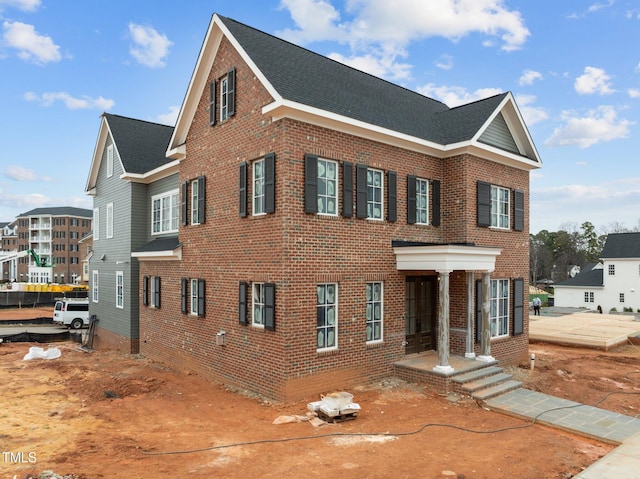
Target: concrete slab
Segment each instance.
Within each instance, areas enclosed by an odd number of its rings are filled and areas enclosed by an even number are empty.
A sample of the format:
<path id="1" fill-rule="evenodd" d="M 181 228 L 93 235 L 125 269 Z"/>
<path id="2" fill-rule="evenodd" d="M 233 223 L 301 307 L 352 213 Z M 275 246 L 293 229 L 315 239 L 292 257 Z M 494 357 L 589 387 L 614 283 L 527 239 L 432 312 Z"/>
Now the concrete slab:
<path id="1" fill-rule="evenodd" d="M 533 342 L 537 341 L 560 344 L 586 346 L 606 350 L 619 345 L 627 343 L 630 335 L 640 335 L 640 322 L 632 315 L 623 315 L 601 314 L 585 312 L 578 312 L 559 316 L 530 316 L 529 329 L 529 339 Z"/>

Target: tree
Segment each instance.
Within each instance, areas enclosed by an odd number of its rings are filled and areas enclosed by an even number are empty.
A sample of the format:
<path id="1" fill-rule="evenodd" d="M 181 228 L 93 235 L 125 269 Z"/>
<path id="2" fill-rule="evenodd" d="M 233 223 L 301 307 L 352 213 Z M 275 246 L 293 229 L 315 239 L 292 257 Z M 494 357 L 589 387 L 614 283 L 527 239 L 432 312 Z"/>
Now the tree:
<path id="1" fill-rule="evenodd" d="M 598 262 L 604 243 L 606 236 L 602 235 L 598 235 L 593 224 L 587 221 L 581 225 L 582 233 L 580 246 L 584 254 L 584 259 L 586 263 L 593 263 Z"/>

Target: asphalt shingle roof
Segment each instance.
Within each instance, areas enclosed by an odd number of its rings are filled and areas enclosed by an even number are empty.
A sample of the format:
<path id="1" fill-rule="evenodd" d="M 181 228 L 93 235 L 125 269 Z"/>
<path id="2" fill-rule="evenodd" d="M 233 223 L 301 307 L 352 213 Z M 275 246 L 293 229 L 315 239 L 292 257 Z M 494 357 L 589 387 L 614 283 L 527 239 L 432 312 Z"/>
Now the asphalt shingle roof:
<path id="1" fill-rule="evenodd" d="M 174 160 L 166 157 L 166 150 L 173 132 L 173 127 L 112 114 L 106 113 L 104 115 L 107 121 L 126 173 L 143 174 Z"/>
<path id="2" fill-rule="evenodd" d="M 491 115 L 507 93 L 451 109 L 443 103 L 353 68 L 223 16 L 218 16 L 223 23 L 280 95 L 285 99 L 440 144 L 448 144 L 470 140 Z"/>
<path id="3" fill-rule="evenodd" d="M 178 236 L 170 236 L 155 239 L 134 250 L 134 252 L 152 252 L 167 251 L 171 251 L 177 248 L 180 244 Z"/>
<path id="4" fill-rule="evenodd" d="M 80 208 L 63 206 L 64 207 L 49 207 L 37 208 L 21 214 L 20 213 L 19 217 L 35 216 L 74 216 L 81 217 L 92 218 L 93 214 L 92 210 Z"/>
<path id="5" fill-rule="evenodd" d="M 600 256 L 602 258 L 640 258 L 640 232 L 633 233 L 616 233 L 608 234 L 606 241 Z"/>
<path id="6" fill-rule="evenodd" d="M 603 277 L 603 268 L 593 269 L 595 265 L 591 265 L 591 268 L 586 267 L 578 274 L 576 276 L 558 284 L 555 286 L 570 286 L 599 287 L 604 286 Z"/>

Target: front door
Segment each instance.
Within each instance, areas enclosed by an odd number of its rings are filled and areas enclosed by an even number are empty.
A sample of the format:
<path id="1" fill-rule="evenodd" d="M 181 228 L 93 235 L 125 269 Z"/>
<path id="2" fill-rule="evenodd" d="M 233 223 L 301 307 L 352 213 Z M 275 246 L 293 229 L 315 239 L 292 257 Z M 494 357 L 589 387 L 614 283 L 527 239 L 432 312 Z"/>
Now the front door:
<path id="1" fill-rule="evenodd" d="M 436 347 L 436 336 L 435 332 L 436 318 L 436 292 L 437 276 L 423 276 L 421 277 L 407 277 L 406 281 L 405 300 L 405 336 L 406 354 L 418 353 L 427 350 L 434 350 Z"/>

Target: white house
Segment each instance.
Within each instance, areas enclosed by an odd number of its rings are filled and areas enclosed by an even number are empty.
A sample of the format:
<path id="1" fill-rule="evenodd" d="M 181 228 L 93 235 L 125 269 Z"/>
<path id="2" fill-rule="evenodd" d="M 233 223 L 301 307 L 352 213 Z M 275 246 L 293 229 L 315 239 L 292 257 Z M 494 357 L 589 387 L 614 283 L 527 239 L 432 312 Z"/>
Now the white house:
<path id="1" fill-rule="evenodd" d="M 640 310 L 640 233 L 617 233 L 608 235 L 605 245 L 601 253 L 599 263 L 585 266 L 580 274 L 554 286 L 555 305 L 562 307 L 582 307 L 594 310 L 599 309 L 606 313 L 613 309 L 617 311 L 631 310 L 635 312 Z"/>

